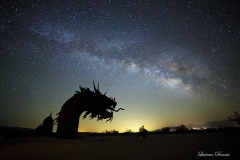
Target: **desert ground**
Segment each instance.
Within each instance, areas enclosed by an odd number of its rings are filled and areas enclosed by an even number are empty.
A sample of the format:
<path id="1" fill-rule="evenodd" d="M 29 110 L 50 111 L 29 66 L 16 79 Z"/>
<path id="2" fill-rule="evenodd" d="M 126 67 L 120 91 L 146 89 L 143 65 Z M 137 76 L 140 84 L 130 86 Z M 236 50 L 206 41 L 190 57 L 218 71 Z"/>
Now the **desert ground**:
<path id="1" fill-rule="evenodd" d="M 230 137 L 223 133 L 201 133 L 197 134 L 180 134 L 158 135 L 150 135 L 145 139 L 134 136 L 104 136 L 86 137 L 83 139 L 56 139 L 53 137 L 30 137 L 10 139 L 4 139 L 0 144 L 0 159 L 3 160 L 7 159 L 36 160 L 40 159 L 51 160 L 69 159 L 94 160 L 104 160 L 108 159 L 121 160 L 136 160 L 183 159 L 240 159 L 240 137 Z M 219 152 L 222 156 L 215 156 L 215 152 Z M 203 156 L 198 156 L 201 152 Z M 206 154 L 211 155 L 213 156 L 206 156 Z"/>

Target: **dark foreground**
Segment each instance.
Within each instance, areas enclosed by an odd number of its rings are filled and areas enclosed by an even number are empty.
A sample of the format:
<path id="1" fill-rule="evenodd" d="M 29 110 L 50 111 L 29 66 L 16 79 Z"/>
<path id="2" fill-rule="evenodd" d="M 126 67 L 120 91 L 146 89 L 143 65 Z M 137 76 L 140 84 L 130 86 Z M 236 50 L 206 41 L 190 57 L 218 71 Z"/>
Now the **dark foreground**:
<path id="1" fill-rule="evenodd" d="M 0 146 L 0 160 L 9 159 L 25 159 L 23 160 L 31 159 L 36 160 L 40 159 L 51 160 L 69 159 L 96 160 L 114 159 L 115 160 L 148 160 L 171 159 L 240 159 L 240 137 L 230 137 L 223 133 L 199 133 L 197 134 L 182 134 L 160 135 L 151 135 L 146 139 L 137 138 L 136 136 L 105 136 L 87 137 L 84 139 L 56 139 L 52 137 L 34 137 L 10 139 L 1 139 Z M 215 152 L 219 155 L 220 156 L 215 156 Z"/>

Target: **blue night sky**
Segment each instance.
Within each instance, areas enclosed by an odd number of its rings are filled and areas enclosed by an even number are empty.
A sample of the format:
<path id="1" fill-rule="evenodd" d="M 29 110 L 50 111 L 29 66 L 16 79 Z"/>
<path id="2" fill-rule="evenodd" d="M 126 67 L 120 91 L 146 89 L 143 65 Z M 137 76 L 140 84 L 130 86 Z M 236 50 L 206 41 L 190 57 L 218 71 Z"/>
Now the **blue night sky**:
<path id="1" fill-rule="evenodd" d="M 159 1 L 155 0 L 67 0 L 61 1 L 31 0 L 1 0 L 0 5 L 1 18 L 0 29 L 0 83 L 0 126 L 13 126 L 35 128 L 52 112 L 55 119 L 64 102 L 74 95 L 74 91 L 79 90 L 79 85 L 93 89 L 92 81 L 99 82 L 101 92 L 107 92 L 107 96 L 116 97 L 117 107 L 126 109 L 115 114 L 112 123 L 88 119 L 80 120 L 79 131 L 94 131 L 98 132 L 115 129 L 122 132 L 127 128 L 137 131 L 140 126 L 144 125 L 146 129 L 152 130 L 164 127 L 190 123 L 201 124 L 209 121 L 224 120 L 234 111 L 239 112 L 240 100 L 240 4 L 238 0 L 206 1 L 202 0 L 186 1 L 163 0 Z"/>

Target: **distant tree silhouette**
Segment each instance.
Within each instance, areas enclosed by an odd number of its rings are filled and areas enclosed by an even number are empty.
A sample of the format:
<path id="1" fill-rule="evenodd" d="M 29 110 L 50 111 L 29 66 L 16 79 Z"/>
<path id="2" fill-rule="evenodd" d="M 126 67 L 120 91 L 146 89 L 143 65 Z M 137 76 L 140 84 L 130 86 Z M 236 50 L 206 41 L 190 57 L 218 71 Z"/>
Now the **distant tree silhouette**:
<path id="1" fill-rule="evenodd" d="M 143 125 L 139 128 L 138 136 L 140 136 L 144 138 L 146 138 L 148 135 L 148 130 L 145 129 Z"/>
<path id="2" fill-rule="evenodd" d="M 175 129 L 177 133 L 184 133 L 189 129 L 184 125 L 183 124 L 174 128 Z"/>
<path id="3" fill-rule="evenodd" d="M 232 122 L 232 121 L 237 122 L 238 125 L 240 125 L 240 114 L 238 112 L 234 111 L 232 112 L 235 114 L 231 114 L 228 118 L 228 120 Z"/>
<path id="4" fill-rule="evenodd" d="M 165 127 L 165 129 L 163 126 L 162 130 L 162 134 L 169 134 L 170 132 L 170 128 L 169 127 Z"/>

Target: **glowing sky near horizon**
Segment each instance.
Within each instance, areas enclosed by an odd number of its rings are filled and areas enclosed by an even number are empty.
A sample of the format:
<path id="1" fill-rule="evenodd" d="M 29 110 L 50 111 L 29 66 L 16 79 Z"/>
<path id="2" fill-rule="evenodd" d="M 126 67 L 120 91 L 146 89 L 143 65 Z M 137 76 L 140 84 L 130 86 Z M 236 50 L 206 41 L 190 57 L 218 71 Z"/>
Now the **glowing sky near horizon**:
<path id="1" fill-rule="evenodd" d="M 86 0 L 82 1 L 68 0 L 61 1 L 25 0 L 10 1 L 2 0 L 0 6 L 1 14 L 0 37 L 1 44 L 0 51 L 1 56 L 0 61 L 0 126 L 14 126 L 36 128 L 52 111 L 54 119 L 60 110 L 63 103 L 73 95 L 75 90 L 79 90 L 79 85 L 93 89 L 92 81 L 100 82 L 100 91 L 111 97 L 115 97 L 118 104 L 117 107 L 126 109 L 115 114 L 112 123 L 99 122 L 95 119 L 91 120 L 80 120 L 79 131 L 94 131 L 98 132 L 115 129 L 122 132 L 127 128 L 137 131 L 140 126 L 144 125 L 146 129 L 150 130 L 183 124 L 202 124 L 209 121 L 226 119 L 234 110 L 239 112 L 240 102 L 240 29 L 239 25 L 240 9 L 239 2 L 234 0 L 218 1 L 211 1 L 135 0 L 131 1 L 121 0 Z"/>

